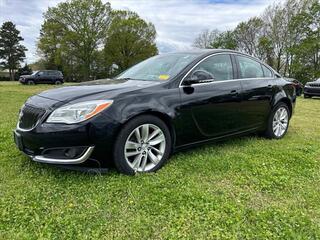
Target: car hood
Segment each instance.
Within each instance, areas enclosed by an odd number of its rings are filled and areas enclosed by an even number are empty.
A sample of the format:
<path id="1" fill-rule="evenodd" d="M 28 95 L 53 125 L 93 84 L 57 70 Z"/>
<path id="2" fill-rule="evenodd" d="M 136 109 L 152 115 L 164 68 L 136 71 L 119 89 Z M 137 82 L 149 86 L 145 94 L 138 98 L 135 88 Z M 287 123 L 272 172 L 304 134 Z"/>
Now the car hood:
<path id="1" fill-rule="evenodd" d="M 90 100 L 97 99 L 102 99 L 113 98 L 119 94 L 140 89 L 159 84 L 159 82 L 155 81 L 145 81 L 131 80 L 109 79 L 100 79 L 102 80 L 97 80 L 73 85 L 49 90 L 39 93 L 38 96 L 45 98 L 62 102 L 68 102 L 79 99 Z"/>
<path id="2" fill-rule="evenodd" d="M 20 77 L 27 78 L 28 78 L 32 75 L 20 75 Z"/>
<path id="3" fill-rule="evenodd" d="M 307 82 L 306 85 L 312 83 L 310 84 L 315 83 L 320 83 L 320 79 L 318 79 L 314 81 Z"/>

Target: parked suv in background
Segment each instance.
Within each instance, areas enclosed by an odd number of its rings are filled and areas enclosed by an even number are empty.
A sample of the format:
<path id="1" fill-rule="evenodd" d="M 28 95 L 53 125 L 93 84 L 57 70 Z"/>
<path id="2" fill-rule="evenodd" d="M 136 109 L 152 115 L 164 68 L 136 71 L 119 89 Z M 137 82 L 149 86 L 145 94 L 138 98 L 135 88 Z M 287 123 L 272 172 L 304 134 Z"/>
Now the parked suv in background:
<path id="1" fill-rule="evenodd" d="M 304 98 L 309 98 L 313 96 L 320 96 L 320 78 L 315 81 L 311 82 L 307 82 L 304 88 Z"/>
<path id="2" fill-rule="evenodd" d="M 41 71 L 37 71 L 35 72 L 31 75 L 21 75 L 19 79 L 19 82 L 23 84 L 27 84 L 31 85 L 44 83 L 42 84 L 62 84 L 63 82 L 63 76 L 62 72 L 55 70 L 43 70 Z"/>

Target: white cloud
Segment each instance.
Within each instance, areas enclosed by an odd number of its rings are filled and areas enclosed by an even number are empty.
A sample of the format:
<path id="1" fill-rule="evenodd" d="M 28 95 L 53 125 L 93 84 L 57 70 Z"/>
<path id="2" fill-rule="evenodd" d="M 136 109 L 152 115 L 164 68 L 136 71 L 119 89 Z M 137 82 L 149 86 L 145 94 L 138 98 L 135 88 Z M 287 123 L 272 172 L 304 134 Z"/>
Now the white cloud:
<path id="1" fill-rule="evenodd" d="M 154 23 L 157 31 L 157 44 L 160 49 L 171 50 L 182 50 L 191 48 L 194 38 L 203 30 L 217 28 L 221 30 L 225 30 L 233 28 L 240 22 L 261 14 L 265 7 L 272 3 L 272 0 L 256 1 L 189 1 L 174 0 L 160 1 L 152 1 L 142 0 L 138 1 L 128 0 L 110 0 L 112 8 L 121 9 L 125 8 L 137 12 L 143 18 Z"/>
<path id="2" fill-rule="evenodd" d="M 253 16 L 260 15 L 266 6 L 272 3 L 273 0 L 256 0 L 250 1 L 242 0 L 238 1 L 226 0 L 205 1 L 203 0 L 161 0 L 110 0 L 112 8 L 119 9 L 125 9 L 135 11 L 144 19 L 151 22 L 155 25 L 157 32 L 157 44 L 161 52 L 190 49 L 194 38 L 204 29 L 211 29 L 216 28 L 223 30 L 234 28 L 240 21 L 244 21 Z M 33 61 L 37 58 L 36 51 L 36 43 L 43 20 L 42 13 L 50 6 L 54 6 L 62 0 L 0 0 L 0 23 L 9 20 L 14 22 L 24 38 L 24 43 L 29 50 L 27 53 L 27 60 L 29 63 Z"/>

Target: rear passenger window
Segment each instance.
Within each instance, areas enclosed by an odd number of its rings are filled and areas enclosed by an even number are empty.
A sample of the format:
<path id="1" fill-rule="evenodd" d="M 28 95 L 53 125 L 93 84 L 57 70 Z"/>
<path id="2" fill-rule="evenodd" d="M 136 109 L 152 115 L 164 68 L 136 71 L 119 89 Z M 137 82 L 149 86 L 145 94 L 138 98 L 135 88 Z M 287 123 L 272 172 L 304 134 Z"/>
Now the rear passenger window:
<path id="1" fill-rule="evenodd" d="M 262 66 L 264 74 L 264 76 L 269 78 L 273 77 L 272 71 L 268 69 L 268 68 L 263 65 Z"/>
<path id="2" fill-rule="evenodd" d="M 264 77 L 264 74 L 262 69 L 261 64 L 249 58 L 241 56 L 237 56 L 237 57 L 239 64 L 240 70 L 239 68 L 240 74 L 240 78 L 260 78 Z"/>

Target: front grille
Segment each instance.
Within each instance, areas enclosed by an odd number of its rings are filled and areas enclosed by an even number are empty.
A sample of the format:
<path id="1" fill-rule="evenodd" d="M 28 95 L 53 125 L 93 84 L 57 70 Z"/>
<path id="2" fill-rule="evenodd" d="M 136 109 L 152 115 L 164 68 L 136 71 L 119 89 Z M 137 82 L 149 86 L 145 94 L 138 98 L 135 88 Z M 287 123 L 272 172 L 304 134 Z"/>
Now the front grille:
<path id="1" fill-rule="evenodd" d="M 35 127 L 38 122 L 45 113 L 45 110 L 40 108 L 36 108 L 32 106 L 28 105 L 25 105 L 21 110 L 19 121 L 19 127 L 23 129 L 31 129 Z"/>
<path id="2" fill-rule="evenodd" d="M 312 83 L 308 85 L 312 86 L 310 87 L 320 87 L 320 83 Z"/>

